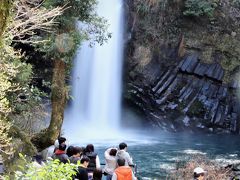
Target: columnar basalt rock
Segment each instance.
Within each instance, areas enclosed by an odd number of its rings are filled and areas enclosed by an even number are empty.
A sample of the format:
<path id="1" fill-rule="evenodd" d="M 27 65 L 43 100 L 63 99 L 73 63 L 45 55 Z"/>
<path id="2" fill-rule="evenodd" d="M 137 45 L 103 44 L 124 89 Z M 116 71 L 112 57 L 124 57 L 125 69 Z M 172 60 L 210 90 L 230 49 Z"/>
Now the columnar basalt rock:
<path id="1" fill-rule="evenodd" d="M 154 126 L 162 126 L 170 130 L 183 130 L 187 129 L 194 130 L 203 130 L 217 132 L 226 132 L 239 133 L 239 118 L 238 109 L 240 105 L 235 92 L 239 86 L 231 84 L 225 84 L 222 82 L 224 71 L 220 64 L 206 64 L 199 62 L 197 55 L 188 55 L 177 65 L 162 73 L 160 77 L 155 77 L 156 81 L 150 86 L 146 86 L 139 84 L 130 84 L 128 87 L 128 92 L 133 99 L 127 99 L 134 103 L 138 108 L 142 109 L 145 114 Z M 188 123 L 185 122 L 186 118 L 189 119 Z"/>
<path id="2" fill-rule="evenodd" d="M 168 129 L 172 131 L 183 130 L 198 131 L 196 130 L 215 132 L 235 133 L 239 134 L 240 115 L 238 110 L 239 104 L 237 93 L 240 87 L 240 81 L 234 77 L 239 77 L 240 67 L 240 29 L 239 18 L 240 8 L 232 2 L 219 1 L 213 15 L 213 19 L 205 16 L 193 17 L 186 17 L 183 13 L 186 9 L 184 1 L 162 1 L 153 6 L 148 6 L 148 1 L 136 1 L 128 0 L 128 29 L 131 34 L 131 36 L 126 47 L 126 73 L 125 71 L 126 86 L 124 95 L 126 100 L 138 110 L 141 110 L 152 126 L 163 129 Z M 143 46 L 147 53 L 136 51 Z"/>

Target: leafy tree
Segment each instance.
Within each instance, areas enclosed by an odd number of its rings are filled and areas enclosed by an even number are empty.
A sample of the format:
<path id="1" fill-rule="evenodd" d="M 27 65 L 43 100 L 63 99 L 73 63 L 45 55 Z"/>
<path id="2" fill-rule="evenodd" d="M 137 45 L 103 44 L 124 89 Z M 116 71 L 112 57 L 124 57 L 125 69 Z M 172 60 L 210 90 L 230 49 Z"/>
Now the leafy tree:
<path id="1" fill-rule="evenodd" d="M 218 4 L 216 3 L 219 1 L 215 0 L 200 0 L 202 1 L 196 0 L 186 0 L 185 3 L 185 11 L 183 13 L 184 15 L 189 16 L 195 16 L 197 17 L 205 15 L 209 17 L 212 17 L 213 15 L 213 13 L 216 8 Z"/>
<path id="2" fill-rule="evenodd" d="M 5 157 L 13 154 L 14 152 L 12 142 L 13 138 L 12 135 L 17 133 L 15 132 L 21 133 L 21 136 L 26 143 L 27 139 L 25 136 L 23 138 L 23 133 L 16 128 L 10 120 L 10 116 L 17 112 L 20 105 L 28 106 L 29 108 L 29 103 L 22 100 L 20 96 L 22 94 L 29 95 L 27 96 L 31 97 L 35 96 L 31 92 L 30 88 L 28 85 L 32 70 L 31 66 L 23 62 L 21 62 L 20 57 L 7 42 L 2 39 L 2 44 L 0 54 L 1 61 L 0 62 L 0 136 L 1 136 L 0 140 L 0 144 L 1 154 Z M 22 114 L 22 111 L 18 112 Z M 18 136 L 14 138 L 19 138 Z"/>
<path id="3" fill-rule="evenodd" d="M 39 29 L 46 29 L 52 24 L 53 20 L 59 13 L 55 14 L 59 8 L 53 12 L 39 11 L 36 8 L 30 13 L 28 12 L 34 8 L 25 8 L 28 7 L 33 6 L 33 4 L 28 4 L 26 0 L 19 0 L 15 1 L 8 0 L 0 2 L 0 49 L 1 47 L 0 56 L 0 137 L 0 150 L 1 155 L 12 155 L 14 152 L 12 143 L 13 137 L 20 138 L 26 143 L 24 147 L 29 147 L 28 145 L 32 146 L 25 135 L 11 122 L 8 120 L 13 120 L 17 121 L 18 119 L 12 116 L 15 114 L 23 115 L 27 111 L 31 110 L 31 107 L 35 106 L 37 101 L 36 95 L 37 93 L 37 89 L 29 85 L 32 77 L 32 66 L 26 63 L 23 56 L 11 46 L 14 40 L 20 40 L 26 36 L 34 35 L 34 30 Z M 26 21 L 25 17 L 31 13 L 31 16 Z M 36 17 L 43 18 L 40 20 L 36 19 Z M 38 0 L 30 1 L 32 3 Z M 36 15 L 33 13 L 39 13 Z"/>
<path id="4" fill-rule="evenodd" d="M 8 69 L 11 69 L 9 65 L 5 65 L 3 62 L 3 58 L 0 61 L 0 138 L 0 150 L 1 150 L 0 154 L 12 154 L 11 147 L 11 139 L 9 136 L 9 130 L 10 126 L 6 121 L 6 114 L 10 112 L 9 103 L 8 99 L 6 97 L 6 92 L 10 89 L 12 85 L 10 81 L 9 82 L 9 77 L 10 77 L 15 74 L 14 70 L 12 68 L 12 72 L 8 71 Z M 3 40 L 2 36 L 6 27 L 7 22 L 9 15 L 10 8 L 13 2 L 9 1 L 5 1 L 0 4 L 0 42 L 1 54 L 2 52 Z"/>
<path id="5" fill-rule="evenodd" d="M 52 116 L 50 125 L 46 130 L 35 136 L 32 140 L 39 149 L 50 146 L 60 133 L 63 117 L 63 113 L 66 100 L 67 90 L 65 79 L 67 72 L 67 68 L 71 66 L 71 61 L 80 42 L 84 40 L 89 40 L 93 44 L 96 42 L 101 44 L 108 39 L 110 35 L 106 31 L 107 25 L 105 20 L 97 16 L 95 9 L 97 4 L 96 0 L 46 0 L 43 4 L 41 0 L 18 0 L 13 2 L 8 0 L 0 5 L 0 43 L 1 47 L 0 58 L 0 86 L 0 134 L 3 138 L 0 139 L 1 143 L 1 150 L 4 151 L 11 148 L 11 140 L 9 132 L 13 126 L 6 125 L 9 118 L 17 119 L 16 114 L 22 115 L 26 112 L 31 111 L 32 107 L 37 106 L 39 101 L 38 97 L 40 92 L 35 88 L 29 85 L 32 74 L 32 66 L 24 62 L 24 57 L 14 50 L 11 46 L 13 42 L 29 43 L 45 53 L 47 57 L 52 59 L 54 63 L 54 71 L 52 83 Z M 27 139 L 18 128 L 14 127 L 12 131 L 14 135 L 20 136 L 24 139 Z M 78 27 L 76 25 L 76 20 L 82 21 L 82 25 Z"/>

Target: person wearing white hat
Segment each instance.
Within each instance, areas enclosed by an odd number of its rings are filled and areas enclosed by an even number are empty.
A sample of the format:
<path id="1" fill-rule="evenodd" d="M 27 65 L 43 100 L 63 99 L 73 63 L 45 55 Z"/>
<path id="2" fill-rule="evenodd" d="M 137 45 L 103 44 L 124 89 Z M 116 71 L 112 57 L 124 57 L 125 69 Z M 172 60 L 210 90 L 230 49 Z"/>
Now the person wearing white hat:
<path id="1" fill-rule="evenodd" d="M 207 179 L 205 177 L 206 173 L 207 172 L 202 169 L 204 168 L 198 167 L 194 169 L 194 180 L 203 180 Z"/>

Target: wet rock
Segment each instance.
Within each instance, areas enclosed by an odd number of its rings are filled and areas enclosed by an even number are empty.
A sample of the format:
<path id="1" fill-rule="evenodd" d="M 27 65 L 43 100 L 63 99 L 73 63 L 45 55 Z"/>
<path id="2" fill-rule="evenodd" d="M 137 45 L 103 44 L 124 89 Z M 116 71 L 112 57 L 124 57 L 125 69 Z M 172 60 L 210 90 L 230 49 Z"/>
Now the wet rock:
<path id="1" fill-rule="evenodd" d="M 224 71 L 220 64 L 217 64 L 215 70 L 214 71 L 213 78 L 215 78 L 217 80 L 222 81 L 222 80 L 224 76 Z"/>
<path id="2" fill-rule="evenodd" d="M 222 123 L 223 113 L 223 108 L 224 110 L 223 106 L 219 106 L 217 111 L 215 117 L 214 123 L 217 124 L 222 125 L 223 121 Z"/>
<path id="3" fill-rule="evenodd" d="M 217 64 L 211 64 L 208 68 L 207 72 L 205 74 L 207 77 L 215 79 L 220 81 L 222 80 L 224 75 L 224 71 L 222 67 L 220 66 L 222 65 L 220 65 L 216 63 Z"/>
<path id="4" fill-rule="evenodd" d="M 202 94 L 207 96 L 208 94 L 208 90 L 211 84 L 209 81 L 205 81 L 201 91 L 202 91 Z"/>
<path id="5" fill-rule="evenodd" d="M 161 105 L 165 98 L 163 99 L 164 98 L 156 100 L 156 104 Z M 164 111 L 164 109 L 161 110 Z"/>
<path id="6" fill-rule="evenodd" d="M 171 74 L 167 80 L 168 81 L 165 81 L 161 88 L 157 91 L 157 95 L 158 94 L 162 93 L 165 89 L 166 91 L 166 88 L 172 83 L 170 82 L 174 82 L 173 81 L 176 76 L 176 74 L 174 73 L 172 74 Z"/>
<path id="7" fill-rule="evenodd" d="M 231 122 L 230 129 L 232 132 L 236 132 L 237 128 L 237 113 L 232 113 L 231 116 Z"/>
<path id="8" fill-rule="evenodd" d="M 203 129 L 206 127 L 200 123 L 199 124 L 198 123 L 196 127 Z"/>
<path id="9" fill-rule="evenodd" d="M 212 107 L 211 112 L 211 122 L 214 123 L 215 115 L 216 117 L 217 110 L 219 103 L 219 101 L 217 100 L 215 100 Z"/>
<path id="10" fill-rule="evenodd" d="M 169 70 L 163 75 L 162 79 L 161 77 L 159 81 L 153 89 L 152 87 L 152 91 L 156 92 L 161 86 L 162 84 L 166 79 L 167 78 L 168 78 L 171 72 L 171 70 Z"/>
<path id="11" fill-rule="evenodd" d="M 208 98 L 215 98 L 218 91 L 218 87 L 213 84 L 210 84 L 206 95 L 207 95 Z"/>
<path id="12" fill-rule="evenodd" d="M 199 76 L 204 76 L 206 72 L 208 69 L 208 65 L 207 64 L 199 63 L 198 64 L 196 68 L 195 67 L 194 74 L 195 74 Z"/>
<path id="13" fill-rule="evenodd" d="M 237 113 L 239 112 L 240 108 L 239 100 L 237 99 L 233 99 L 232 102 L 233 106 L 232 107 L 232 112 Z"/>
<path id="14" fill-rule="evenodd" d="M 174 108 L 175 110 L 178 105 L 178 104 L 171 103 L 169 104 L 168 104 L 167 108 L 168 106 L 168 108 L 173 110 Z"/>
<path id="15" fill-rule="evenodd" d="M 190 123 L 190 118 L 187 116 L 185 116 L 183 120 L 184 125 L 188 127 L 190 125 L 189 121 Z"/>
<path id="16" fill-rule="evenodd" d="M 221 99 L 226 97 L 227 95 L 227 88 L 222 86 L 220 86 L 220 87 L 217 94 L 217 98 L 220 98 Z"/>
<path id="17" fill-rule="evenodd" d="M 213 77 L 214 71 L 217 65 L 218 64 L 210 64 L 208 67 L 208 69 L 206 73 L 204 74 L 208 77 Z"/>
<path id="18" fill-rule="evenodd" d="M 193 91 L 193 88 L 190 86 L 187 88 L 186 89 L 182 95 L 182 97 L 181 95 L 179 99 L 180 101 L 185 100 L 190 96 Z"/>
<path id="19" fill-rule="evenodd" d="M 238 113 L 240 112 L 240 105 L 238 102 L 234 89 L 240 87 L 237 82 L 232 83 L 232 85 L 224 84 L 222 82 L 224 72 L 220 64 L 217 63 L 211 64 L 200 63 L 196 55 L 190 55 L 185 58 L 178 64 L 176 68 L 174 66 L 170 67 L 154 80 L 152 86 L 138 84 L 138 86 L 132 86 L 132 94 L 135 105 L 136 104 L 146 112 L 154 112 L 154 116 L 150 115 L 154 120 L 150 120 L 153 124 L 155 123 L 157 127 L 164 126 L 164 129 L 176 130 L 198 128 L 199 131 L 211 131 L 215 133 L 226 133 L 233 132 L 235 133 L 239 131 Z M 163 125 L 163 118 L 165 123 Z"/>
<path id="20" fill-rule="evenodd" d="M 175 79 L 171 84 L 166 91 L 161 97 L 161 98 L 156 100 L 156 102 L 158 105 L 163 104 L 172 93 L 175 89 L 177 85 L 178 81 L 178 77 L 176 78 Z"/>
<path id="21" fill-rule="evenodd" d="M 238 80 L 234 80 L 230 83 L 229 87 L 235 89 L 236 89 L 240 88 L 240 84 Z"/>
<path id="22" fill-rule="evenodd" d="M 186 59 L 184 59 L 182 64 L 180 68 L 180 70 L 184 72 L 193 73 L 196 66 L 197 66 L 198 62 L 198 56 L 196 55 L 189 55 L 191 56 L 187 56 Z"/>
<path id="23" fill-rule="evenodd" d="M 213 128 L 209 128 L 209 131 L 212 132 L 213 132 Z"/>

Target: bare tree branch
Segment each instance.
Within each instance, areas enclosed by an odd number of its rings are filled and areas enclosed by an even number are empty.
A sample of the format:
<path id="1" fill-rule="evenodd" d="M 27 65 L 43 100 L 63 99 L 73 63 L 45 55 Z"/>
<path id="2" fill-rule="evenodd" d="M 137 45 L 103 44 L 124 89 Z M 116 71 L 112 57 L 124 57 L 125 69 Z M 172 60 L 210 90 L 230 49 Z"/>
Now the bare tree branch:
<path id="1" fill-rule="evenodd" d="M 58 24 L 58 22 L 56 22 L 56 17 L 62 15 L 63 11 L 67 9 L 67 7 L 57 7 L 49 10 L 42 6 L 42 0 L 17 0 L 14 4 L 16 14 L 12 21 L 8 27 L 8 32 L 12 37 L 14 42 L 15 41 L 25 43 L 38 43 L 38 41 L 34 42 L 31 38 L 31 36 L 35 35 L 38 30 L 52 33 L 55 30 L 52 28 Z"/>

